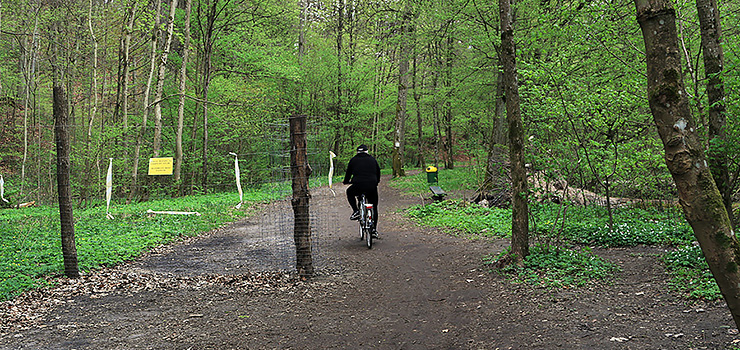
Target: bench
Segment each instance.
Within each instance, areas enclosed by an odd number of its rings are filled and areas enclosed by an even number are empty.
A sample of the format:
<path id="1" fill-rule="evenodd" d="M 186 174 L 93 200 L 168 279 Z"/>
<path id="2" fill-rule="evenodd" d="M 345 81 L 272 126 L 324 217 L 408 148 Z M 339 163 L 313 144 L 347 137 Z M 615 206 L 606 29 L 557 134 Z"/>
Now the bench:
<path id="1" fill-rule="evenodd" d="M 439 186 L 430 186 L 429 188 L 430 190 L 433 194 L 432 198 L 435 200 L 440 201 L 444 199 L 444 196 L 446 196 L 446 192 Z"/>

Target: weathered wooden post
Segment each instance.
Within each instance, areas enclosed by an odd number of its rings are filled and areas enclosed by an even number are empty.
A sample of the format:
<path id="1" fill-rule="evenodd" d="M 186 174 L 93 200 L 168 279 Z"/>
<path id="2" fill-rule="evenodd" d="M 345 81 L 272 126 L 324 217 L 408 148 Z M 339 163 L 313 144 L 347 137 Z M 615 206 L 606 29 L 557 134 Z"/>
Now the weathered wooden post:
<path id="1" fill-rule="evenodd" d="M 301 277 L 311 277 L 314 273 L 312 261 L 311 232 L 309 209 L 309 202 L 310 196 L 308 188 L 308 179 L 312 171 L 308 163 L 307 156 L 306 116 L 300 116 L 294 115 L 289 118 L 290 124 L 290 135 L 291 147 L 290 151 L 291 159 L 292 191 L 293 191 L 292 204 L 294 215 L 294 238 L 296 249 L 296 267 L 297 271 Z"/>

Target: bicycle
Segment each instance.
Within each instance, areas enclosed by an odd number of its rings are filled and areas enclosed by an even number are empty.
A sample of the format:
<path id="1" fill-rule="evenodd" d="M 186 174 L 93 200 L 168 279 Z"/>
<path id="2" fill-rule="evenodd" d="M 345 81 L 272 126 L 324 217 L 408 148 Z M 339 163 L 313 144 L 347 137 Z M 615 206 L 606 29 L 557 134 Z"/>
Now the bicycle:
<path id="1" fill-rule="evenodd" d="M 358 220 L 359 222 L 359 226 L 360 240 L 365 240 L 368 249 L 372 248 L 373 241 L 374 219 L 374 207 L 372 203 L 368 203 L 364 194 L 359 196 L 360 199 L 359 204 L 360 216 Z"/>

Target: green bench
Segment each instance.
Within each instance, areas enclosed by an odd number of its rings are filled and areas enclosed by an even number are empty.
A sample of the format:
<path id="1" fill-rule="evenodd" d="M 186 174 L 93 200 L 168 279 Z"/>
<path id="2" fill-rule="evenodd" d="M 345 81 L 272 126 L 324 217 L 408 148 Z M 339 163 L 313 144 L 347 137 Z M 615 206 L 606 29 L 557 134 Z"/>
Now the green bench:
<path id="1" fill-rule="evenodd" d="M 430 190 L 433 194 L 432 198 L 435 200 L 439 201 L 443 200 L 446 195 L 446 192 L 439 186 L 434 185 L 429 187 Z"/>

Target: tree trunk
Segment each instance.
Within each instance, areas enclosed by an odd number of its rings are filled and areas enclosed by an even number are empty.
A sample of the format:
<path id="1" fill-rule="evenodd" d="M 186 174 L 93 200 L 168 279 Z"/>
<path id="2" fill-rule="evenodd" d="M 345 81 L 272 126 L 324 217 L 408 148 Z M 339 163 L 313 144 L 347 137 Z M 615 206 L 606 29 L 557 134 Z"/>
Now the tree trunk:
<path id="1" fill-rule="evenodd" d="M 509 133 L 511 174 L 513 187 L 512 194 L 512 257 L 517 264 L 522 264 L 525 257 L 529 254 L 528 213 L 528 195 L 527 176 L 523 158 L 523 127 L 521 118 L 520 103 L 518 88 L 515 47 L 514 42 L 513 16 L 511 10 L 511 0 L 499 0 L 501 27 L 501 57 L 503 68 L 507 115 Z"/>
<path id="2" fill-rule="evenodd" d="M 123 144 L 128 144 L 128 117 L 129 109 L 128 105 L 129 93 L 129 87 L 131 67 L 130 51 L 131 47 L 131 41 L 134 21 L 137 7 L 135 1 L 131 6 L 128 15 L 129 16 L 125 31 L 123 50 L 124 58 L 123 67 L 122 90 L 121 102 L 123 130 Z M 128 147 L 124 147 L 124 156 L 128 159 Z"/>
<path id="3" fill-rule="evenodd" d="M 409 37 L 412 30 L 410 20 L 411 22 L 410 2 L 406 1 L 404 12 L 399 34 L 401 39 L 399 50 L 398 83 L 396 113 L 394 140 L 393 171 L 393 176 L 405 176 L 404 166 L 405 146 L 405 127 L 407 115 L 407 103 L 409 83 L 409 62 L 411 54 L 411 44 Z"/>
<path id="4" fill-rule="evenodd" d="M 57 60 L 60 53 L 59 42 L 63 36 L 59 28 L 59 22 L 54 25 L 52 42 L 53 48 L 52 68 L 53 72 L 53 113 L 55 121 L 54 125 L 57 161 L 57 183 L 62 249 L 65 276 L 75 278 L 79 277 L 75 239 L 73 209 L 71 203 L 70 168 L 70 121 L 65 90 L 62 77 L 61 69 Z"/>
<path id="5" fill-rule="evenodd" d="M 726 148 L 725 126 L 726 122 L 724 82 L 723 71 L 724 57 L 721 42 L 722 37 L 719 12 L 716 0 L 697 0 L 696 4 L 700 24 L 701 38 L 701 44 L 704 62 L 706 81 L 706 90 L 708 101 L 708 119 L 709 123 L 708 134 L 709 147 L 707 157 L 712 174 L 732 223 L 733 218 L 732 211 L 732 185 L 730 181 Z"/>
<path id="6" fill-rule="evenodd" d="M 449 32 L 446 42 L 447 53 L 446 54 L 446 65 L 444 85 L 446 90 L 444 106 L 445 138 L 444 146 L 445 156 L 445 169 L 454 169 L 454 137 L 452 131 L 452 122 L 453 116 L 451 99 L 452 97 L 452 82 L 453 54 L 454 40 Z"/>
<path id="7" fill-rule="evenodd" d="M 154 157 L 159 157 L 161 149 L 162 120 L 161 103 L 164 87 L 166 68 L 167 62 L 172 40 L 174 26 L 175 14 L 177 7 L 178 0 L 171 0 L 171 6 L 167 23 L 167 34 L 162 53 L 159 62 L 159 66 L 156 89 L 155 92 L 154 113 L 154 120 L 155 128 L 154 132 L 153 149 Z"/>
<path id="8" fill-rule="evenodd" d="M 142 105 L 143 113 L 141 126 L 138 134 L 134 151 L 131 188 L 127 202 L 129 202 L 138 194 L 138 172 L 140 151 L 144 136 L 146 132 L 149 110 L 149 100 L 152 82 L 156 64 L 157 39 L 159 30 L 162 0 L 157 2 L 157 5 L 154 24 L 152 31 L 152 35 L 150 55 L 150 66 L 148 78 L 143 97 L 143 101 Z"/>
<path id="9" fill-rule="evenodd" d="M 292 187 L 292 206 L 294 214 L 294 238 L 296 249 L 296 269 L 300 276 L 305 277 L 311 277 L 314 273 L 314 268 L 312 262 L 311 231 L 309 203 L 310 197 L 308 186 L 308 179 L 311 174 L 311 169 L 308 164 L 307 157 L 306 116 L 291 116 L 290 121 L 291 161 Z"/>
<path id="10" fill-rule="evenodd" d="M 202 151 L 201 155 L 202 159 L 202 171 L 201 184 L 202 190 L 206 191 L 208 186 L 208 143 L 209 139 L 208 135 L 209 105 L 208 97 L 211 75 L 211 66 L 214 42 L 215 24 L 217 18 L 219 14 L 218 7 L 218 0 L 214 0 L 210 7 L 206 16 L 207 25 L 204 36 L 204 50 L 202 80 L 203 87 L 202 90 L 203 128 Z"/>
<path id="11" fill-rule="evenodd" d="M 88 134 L 88 149 L 89 147 L 90 139 L 92 135 L 92 130 L 97 112 L 98 102 L 98 96 L 97 92 L 98 86 L 98 42 L 94 32 L 92 24 L 93 4 L 93 0 L 89 0 L 88 23 L 88 27 L 93 45 L 93 54 L 92 87 L 91 87 L 93 99 L 93 104 L 90 110 L 90 117 L 87 134 Z"/>
<path id="12" fill-rule="evenodd" d="M 668 0 L 635 0 L 637 16 L 645 42 L 647 61 L 647 89 L 650 108 L 665 150 L 665 160 L 678 189 L 679 201 L 699 243 L 712 273 L 730 310 L 736 325 L 740 327 L 740 272 L 738 268 L 740 245 L 732 230 L 728 214 L 708 166 L 701 146 L 697 140 L 695 125 L 684 87 L 677 36 L 674 9 Z"/>
<path id="13" fill-rule="evenodd" d="M 184 116 L 185 102 L 187 63 L 188 61 L 190 41 L 190 24 L 192 5 L 192 0 L 186 0 L 186 7 L 183 50 L 182 64 L 181 65 L 179 75 L 179 87 L 178 116 L 178 125 L 176 135 L 176 150 L 175 165 L 173 173 L 173 179 L 176 183 L 180 181 L 181 177 L 181 171 L 183 159 L 183 147 L 182 143 L 184 124 Z"/>

